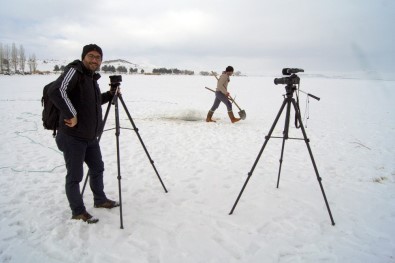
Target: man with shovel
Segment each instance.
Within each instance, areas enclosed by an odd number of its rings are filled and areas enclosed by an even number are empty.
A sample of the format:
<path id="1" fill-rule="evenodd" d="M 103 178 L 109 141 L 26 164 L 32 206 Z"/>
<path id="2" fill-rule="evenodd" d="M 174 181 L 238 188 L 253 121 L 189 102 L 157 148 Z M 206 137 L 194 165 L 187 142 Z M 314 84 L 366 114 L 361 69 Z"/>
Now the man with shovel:
<path id="1" fill-rule="evenodd" d="M 215 93 L 215 99 L 213 105 L 209 111 L 207 115 L 206 122 L 214 122 L 216 121 L 212 119 L 212 117 L 215 111 L 219 106 L 221 101 L 222 102 L 226 105 L 229 117 L 232 123 L 238 122 L 241 118 L 235 118 L 232 110 L 232 104 L 229 100 L 230 93 L 227 91 L 227 87 L 230 80 L 230 76 L 233 74 L 234 70 L 232 66 L 228 66 L 224 72 L 222 74 L 219 79 L 217 78 L 218 79 L 217 86 Z"/>

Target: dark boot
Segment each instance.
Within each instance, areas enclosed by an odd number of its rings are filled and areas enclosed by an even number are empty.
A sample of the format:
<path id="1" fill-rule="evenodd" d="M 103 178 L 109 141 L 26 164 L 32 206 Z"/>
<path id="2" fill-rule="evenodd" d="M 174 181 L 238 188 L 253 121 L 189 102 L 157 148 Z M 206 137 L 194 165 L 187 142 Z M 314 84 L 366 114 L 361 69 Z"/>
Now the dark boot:
<path id="1" fill-rule="evenodd" d="M 72 219 L 79 220 L 83 220 L 83 221 L 88 223 L 89 224 L 93 224 L 98 222 L 100 220 L 96 218 L 91 215 L 87 212 L 86 211 L 79 215 L 73 216 L 72 215 Z"/>
<path id="2" fill-rule="evenodd" d="M 101 204 L 96 205 L 98 204 L 95 204 L 94 207 L 96 208 L 105 208 L 109 209 L 120 206 L 119 202 L 115 201 L 114 201 L 107 199 L 108 200 Z"/>
<path id="3" fill-rule="evenodd" d="M 215 122 L 217 121 L 213 120 L 212 119 L 213 114 L 215 113 L 210 110 L 207 115 L 206 120 L 206 122 Z"/>
<path id="4" fill-rule="evenodd" d="M 228 114 L 231 121 L 233 123 L 240 121 L 240 118 L 235 118 L 233 112 L 231 111 L 229 111 Z"/>

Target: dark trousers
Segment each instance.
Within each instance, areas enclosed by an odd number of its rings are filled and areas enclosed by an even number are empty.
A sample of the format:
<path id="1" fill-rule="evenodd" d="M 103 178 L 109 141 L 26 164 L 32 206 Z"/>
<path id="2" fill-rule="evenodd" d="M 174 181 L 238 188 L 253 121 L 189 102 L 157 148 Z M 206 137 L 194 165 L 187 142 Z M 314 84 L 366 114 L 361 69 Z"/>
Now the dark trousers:
<path id="1" fill-rule="evenodd" d="M 226 105 L 228 112 L 231 111 L 232 111 L 232 105 L 231 103 L 226 96 L 222 92 L 218 91 L 216 91 L 215 94 L 215 99 L 213 105 L 210 110 L 211 111 L 213 112 L 219 107 L 220 103 L 221 102 L 222 102 Z"/>
<path id="2" fill-rule="evenodd" d="M 83 139 L 67 135 L 60 131 L 59 131 L 56 137 L 56 142 L 59 150 L 63 152 L 67 171 L 65 186 L 66 193 L 73 215 L 78 215 L 86 211 L 80 189 L 80 183 L 84 177 L 83 165 L 85 161 L 89 169 L 89 179 L 90 187 L 93 193 L 94 199 L 94 204 L 103 204 L 107 199 L 104 190 L 103 179 L 104 165 L 99 144 L 96 138 L 92 140 Z"/>

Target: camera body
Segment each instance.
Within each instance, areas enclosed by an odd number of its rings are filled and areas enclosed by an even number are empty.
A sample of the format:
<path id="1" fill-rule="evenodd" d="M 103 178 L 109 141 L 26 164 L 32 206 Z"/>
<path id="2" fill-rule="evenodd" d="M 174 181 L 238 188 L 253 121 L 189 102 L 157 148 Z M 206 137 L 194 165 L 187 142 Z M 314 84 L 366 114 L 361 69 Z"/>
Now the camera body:
<path id="1" fill-rule="evenodd" d="M 120 75 L 112 75 L 108 77 L 110 78 L 110 83 L 111 84 L 109 84 L 111 88 L 110 89 L 111 92 L 116 92 L 117 88 L 120 86 L 120 82 L 122 82 L 122 76 Z"/>
<path id="2" fill-rule="evenodd" d="M 300 83 L 300 79 L 296 74 L 296 73 L 303 72 L 305 71 L 303 69 L 295 68 L 283 68 L 282 73 L 284 75 L 291 75 L 290 77 L 276 78 L 274 80 L 274 84 L 276 85 L 280 84 L 291 85 L 296 85 Z"/>
<path id="3" fill-rule="evenodd" d="M 110 81 L 110 83 L 113 84 L 120 84 L 118 83 L 122 82 L 122 75 L 111 75 L 110 77 L 109 75 Z"/>
<path id="4" fill-rule="evenodd" d="M 281 84 L 292 85 L 296 85 L 300 83 L 300 79 L 297 75 L 293 74 L 293 75 L 289 77 L 277 78 L 274 79 L 274 84 L 276 85 Z"/>

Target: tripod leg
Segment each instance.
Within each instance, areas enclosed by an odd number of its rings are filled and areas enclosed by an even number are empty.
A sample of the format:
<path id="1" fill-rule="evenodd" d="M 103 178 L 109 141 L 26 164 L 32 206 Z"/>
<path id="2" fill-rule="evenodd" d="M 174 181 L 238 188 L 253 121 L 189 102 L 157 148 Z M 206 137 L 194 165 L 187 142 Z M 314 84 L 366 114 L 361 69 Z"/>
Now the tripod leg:
<path id="1" fill-rule="evenodd" d="M 118 101 L 116 97 L 115 100 L 115 111 L 116 131 L 116 139 L 117 157 L 118 177 L 117 175 L 118 183 L 119 194 L 120 212 L 120 228 L 123 229 L 123 225 L 122 206 L 121 185 L 121 180 L 120 161 L 120 154 L 119 139 L 120 131 L 119 114 Z"/>
<path id="2" fill-rule="evenodd" d="M 332 225 L 335 225 L 334 219 L 333 219 L 332 215 L 326 196 L 322 183 L 322 179 L 319 174 L 318 169 L 313 156 L 311 148 L 309 144 L 309 140 L 307 137 L 306 131 L 305 131 L 300 114 L 298 110 L 298 108 L 294 99 L 293 98 L 292 103 L 296 112 L 296 116 L 299 121 L 300 125 L 307 148 L 313 165 L 316 175 L 317 179 L 319 183 L 322 194 L 330 217 Z"/>
<path id="3" fill-rule="evenodd" d="M 163 188 L 166 193 L 168 192 L 159 174 L 149 153 L 139 133 L 139 131 L 134 122 L 121 96 L 119 96 L 119 98 L 128 117 L 133 127 L 134 131 L 135 131 L 140 142 L 151 164 L 161 184 Z"/>
<path id="4" fill-rule="evenodd" d="M 284 99 L 283 103 L 270 130 L 268 135 L 265 137 L 265 141 L 254 163 L 242 188 L 229 214 L 229 215 L 233 214 L 234 211 L 241 196 L 245 189 L 248 182 L 251 177 L 260 158 L 270 138 L 272 133 L 273 132 L 278 121 L 281 115 L 284 108 L 287 103 L 286 99 Z"/>
<path id="5" fill-rule="evenodd" d="M 283 134 L 283 139 L 281 153 L 279 163 L 279 168 L 277 184 L 277 188 L 279 188 L 280 174 L 281 174 L 283 159 L 285 144 L 285 142 L 288 138 L 289 129 L 290 115 L 291 103 L 291 99 L 289 98 L 286 99 L 287 103 L 286 116 L 285 120 L 285 124 Z"/>
<path id="6" fill-rule="evenodd" d="M 104 128 L 105 124 L 106 123 L 110 108 L 111 108 L 111 100 L 108 104 L 105 115 L 103 122 L 103 124 L 102 128 Z M 89 176 L 89 170 L 88 170 L 85 181 L 83 187 L 82 191 L 81 192 L 81 196 L 83 196 L 87 183 Z M 98 139 L 99 143 L 103 132 L 103 131 L 102 131 L 99 136 Z"/>
<path id="7" fill-rule="evenodd" d="M 279 163 L 279 169 L 278 173 L 277 186 L 275 187 L 279 188 L 280 175 L 281 173 L 282 167 L 283 157 L 285 145 L 285 139 L 286 141 L 285 136 L 283 139 L 281 153 Z"/>

